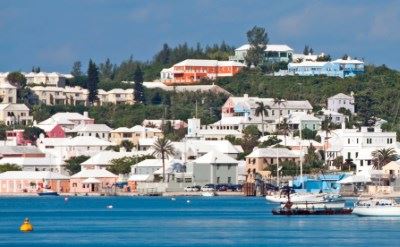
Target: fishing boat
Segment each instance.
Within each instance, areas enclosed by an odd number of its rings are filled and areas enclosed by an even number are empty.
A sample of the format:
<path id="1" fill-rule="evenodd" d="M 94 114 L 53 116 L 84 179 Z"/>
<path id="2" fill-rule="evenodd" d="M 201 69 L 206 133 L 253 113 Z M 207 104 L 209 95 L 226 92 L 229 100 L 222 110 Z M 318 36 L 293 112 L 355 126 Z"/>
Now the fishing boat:
<path id="1" fill-rule="evenodd" d="M 363 216 L 386 217 L 400 217 L 400 204 L 399 204 L 393 199 L 377 199 L 369 198 L 371 199 L 364 200 L 360 200 L 356 203 L 354 208 L 353 213 L 354 214 L 358 216 Z"/>

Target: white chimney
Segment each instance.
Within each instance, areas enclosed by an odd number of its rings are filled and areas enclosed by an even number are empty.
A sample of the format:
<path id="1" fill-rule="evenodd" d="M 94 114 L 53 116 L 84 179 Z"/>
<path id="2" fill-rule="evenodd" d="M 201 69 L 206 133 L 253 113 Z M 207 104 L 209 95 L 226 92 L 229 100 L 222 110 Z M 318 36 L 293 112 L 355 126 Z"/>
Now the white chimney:
<path id="1" fill-rule="evenodd" d="M 248 94 L 244 94 L 243 96 L 246 100 L 248 98 Z"/>
<path id="2" fill-rule="evenodd" d="M 89 116 L 87 111 L 84 111 L 83 114 L 84 117 L 88 118 Z"/>

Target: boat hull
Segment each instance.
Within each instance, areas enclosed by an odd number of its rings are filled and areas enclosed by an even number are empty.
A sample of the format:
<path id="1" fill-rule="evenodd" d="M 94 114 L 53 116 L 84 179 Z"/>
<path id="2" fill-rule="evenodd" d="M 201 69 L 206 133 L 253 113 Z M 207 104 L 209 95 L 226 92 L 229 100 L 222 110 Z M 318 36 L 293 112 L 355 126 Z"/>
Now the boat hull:
<path id="1" fill-rule="evenodd" d="M 293 202 L 321 202 L 325 201 L 325 195 L 327 194 L 294 194 L 290 195 L 290 201 Z M 288 197 L 285 195 L 280 196 L 274 195 L 268 195 L 265 197 L 267 201 L 274 203 L 284 203 L 288 201 Z"/>
<path id="2" fill-rule="evenodd" d="M 273 216 L 274 215 L 284 215 L 288 216 L 295 215 L 348 215 L 352 213 L 352 209 L 348 208 L 344 208 L 340 209 L 321 209 L 317 210 L 303 209 L 276 209 L 272 211 Z"/>
<path id="3" fill-rule="evenodd" d="M 345 206 L 345 201 L 343 200 L 336 200 L 338 201 L 334 201 L 314 202 L 294 202 L 292 206 L 291 205 L 291 209 L 306 209 L 310 210 L 325 209 L 335 209 L 333 210 L 343 209 Z M 282 203 L 281 205 L 281 209 L 285 207 L 286 203 Z"/>
<path id="4" fill-rule="evenodd" d="M 400 217 L 400 206 L 373 206 L 371 207 L 355 207 L 352 213 L 358 216 L 371 217 Z"/>
<path id="5" fill-rule="evenodd" d="M 60 195 L 56 192 L 39 192 L 38 195 L 41 196 L 58 196 Z"/>

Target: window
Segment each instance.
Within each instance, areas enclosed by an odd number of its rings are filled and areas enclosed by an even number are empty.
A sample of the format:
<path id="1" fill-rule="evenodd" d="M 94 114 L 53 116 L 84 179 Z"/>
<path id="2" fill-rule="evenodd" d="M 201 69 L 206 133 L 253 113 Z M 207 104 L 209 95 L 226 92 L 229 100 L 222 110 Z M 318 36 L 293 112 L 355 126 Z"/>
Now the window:
<path id="1" fill-rule="evenodd" d="M 232 181 L 231 177 L 228 177 L 228 183 L 230 184 Z"/>
<path id="2" fill-rule="evenodd" d="M 355 158 L 359 157 L 358 156 L 358 152 L 355 152 Z"/>
<path id="3" fill-rule="evenodd" d="M 221 183 L 220 182 L 220 177 L 217 177 L 217 184 Z"/>
<path id="4" fill-rule="evenodd" d="M 218 165 L 217 165 L 217 169 L 218 171 L 220 166 Z"/>
<path id="5" fill-rule="evenodd" d="M 360 166 L 363 166 L 363 160 L 360 160 Z"/>
<path id="6" fill-rule="evenodd" d="M 347 154 L 347 159 L 351 159 L 351 153 L 349 151 Z"/>
<path id="7" fill-rule="evenodd" d="M 350 138 L 348 138 L 348 144 L 350 144 Z"/>

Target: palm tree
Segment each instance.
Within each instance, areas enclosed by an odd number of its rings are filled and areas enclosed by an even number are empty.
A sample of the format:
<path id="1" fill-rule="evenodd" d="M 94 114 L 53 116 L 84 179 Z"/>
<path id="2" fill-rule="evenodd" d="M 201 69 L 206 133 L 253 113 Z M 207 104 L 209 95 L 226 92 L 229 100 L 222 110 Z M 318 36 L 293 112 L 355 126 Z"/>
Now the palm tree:
<path id="1" fill-rule="evenodd" d="M 167 158 L 169 156 L 173 156 L 175 153 L 175 151 L 171 141 L 165 138 L 160 138 L 153 144 L 152 148 L 154 149 L 154 153 L 153 151 L 152 155 L 157 156 L 161 156 L 163 169 L 163 182 L 165 182 L 165 158 Z"/>
<path id="2" fill-rule="evenodd" d="M 325 131 L 325 136 L 324 143 L 325 141 L 324 150 L 324 157 L 326 165 L 327 165 L 327 153 L 326 155 L 327 150 L 326 149 L 328 144 L 329 134 L 331 134 L 333 129 L 332 117 L 330 114 L 330 116 L 325 118 L 321 125 L 321 130 Z"/>
<path id="3" fill-rule="evenodd" d="M 291 131 L 290 125 L 288 124 L 287 119 L 288 118 L 284 118 L 282 122 L 282 124 L 281 122 L 279 128 L 278 132 L 279 130 L 284 136 L 284 144 L 286 147 L 286 137 Z"/>
<path id="4" fill-rule="evenodd" d="M 267 105 L 263 105 L 265 104 L 262 102 L 256 102 L 257 106 L 255 110 L 255 115 L 257 116 L 261 116 L 262 122 L 262 135 L 263 137 L 265 132 L 264 123 L 264 116 L 268 116 L 268 109 L 270 109 L 271 108 Z"/>
<path id="5" fill-rule="evenodd" d="M 383 149 L 376 150 L 372 152 L 372 157 L 374 158 L 374 162 L 377 166 L 377 169 L 381 169 L 383 165 L 385 165 L 388 163 L 397 159 L 397 152 L 392 148 L 381 148 Z"/>

